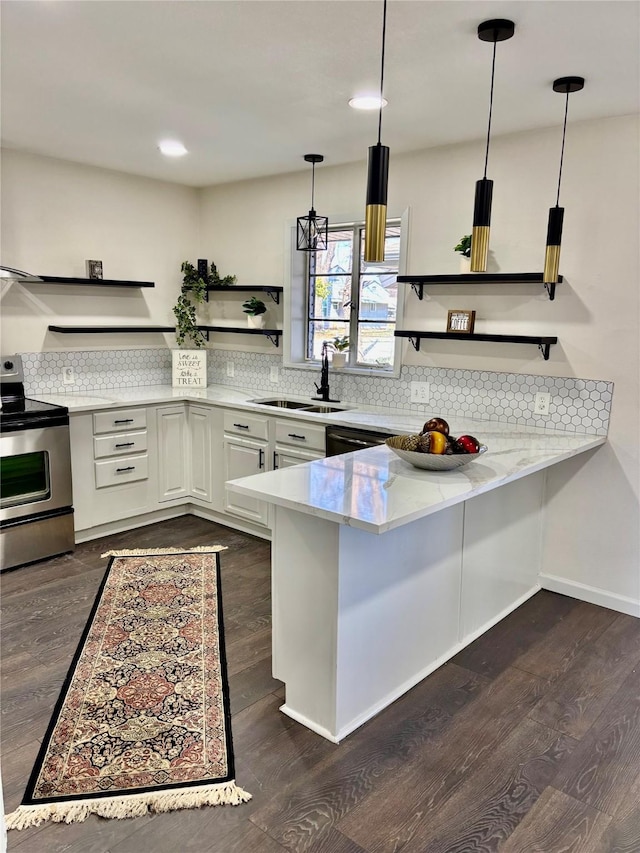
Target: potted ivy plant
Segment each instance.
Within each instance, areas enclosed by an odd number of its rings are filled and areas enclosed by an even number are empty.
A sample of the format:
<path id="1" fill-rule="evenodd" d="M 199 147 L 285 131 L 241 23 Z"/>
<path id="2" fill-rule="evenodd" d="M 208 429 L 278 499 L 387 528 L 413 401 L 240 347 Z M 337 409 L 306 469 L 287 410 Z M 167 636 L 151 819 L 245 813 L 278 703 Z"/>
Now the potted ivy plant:
<path id="1" fill-rule="evenodd" d="M 243 303 L 243 310 L 247 315 L 248 326 L 252 328 L 263 328 L 264 324 L 264 316 L 267 310 L 265 303 L 255 297 L 251 297 L 244 302 Z"/>
<path id="2" fill-rule="evenodd" d="M 336 368 L 343 368 L 346 364 L 346 352 L 349 347 L 349 336 L 337 336 L 329 343 L 333 351 L 332 360 L 332 366 Z"/>
<path id="3" fill-rule="evenodd" d="M 460 272 L 465 273 L 470 271 L 470 265 L 471 245 L 472 235 L 464 235 L 453 249 L 461 254 L 460 263 Z"/>
<path id="4" fill-rule="evenodd" d="M 211 262 L 210 269 L 204 277 L 190 262 L 184 261 L 181 266 L 183 281 L 180 294 L 173 308 L 173 312 L 176 319 L 176 338 L 178 347 L 191 346 L 199 349 L 205 347 L 206 343 L 204 335 L 198 328 L 196 314 L 198 305 L 204 303 L 208 285 L 230 286 L 236 281 L 236 277 L 231 275 L 220 278 L 215 263 Z"/>

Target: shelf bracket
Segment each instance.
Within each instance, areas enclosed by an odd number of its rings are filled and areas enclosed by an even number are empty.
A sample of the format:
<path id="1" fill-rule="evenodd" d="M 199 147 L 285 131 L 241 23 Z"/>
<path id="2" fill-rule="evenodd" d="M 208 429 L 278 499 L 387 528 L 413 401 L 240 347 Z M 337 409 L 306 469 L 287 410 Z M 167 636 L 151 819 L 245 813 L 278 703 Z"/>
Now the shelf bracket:
<path id="1" fill-rule="evenodd" d="M 544 286 L 549 296 L 550 301 L 554 301 L 555 296 L 556 283 L 550 283 L 544 282 Z"/>
<path id="2" fill-rule="evenodd" d="M 280 293 L 276 291 L 276 292 L 270 290 L 268 291 L 267 291 L 272 300 L 277 304 L 279 304 L 280 300 Z"/>
<path id="3" fill-rule="evenodd" d="M 416 282 L 411 282 L 411 287 L 416 294 L 419 300 L 423 300 L 423 296 L 424 284 Z"/>
<path id="4" fill-rule="evenodd" d="M 265 332 L 265 337 L 267 337 L 275 347 L 279 347 L 279 335 L 273 335 L 267 332 Z"/>
<path id="5" fill-rule="evenodd" d="M 210 340 L 210 335 L 209 330 L 205 329 L 199 328 L 200 333 L 204 335 L 207 342 L 211 341 Z"/>
<path id="6" fill-rule="evenodd" d="M 541 352 L 543 356 L 544 360 L 549 360 L 550 350 L 550 344 L 546 343 L 538 343 L 538 347 Z"/>
<path id="7" fill-rule="evenodd" d="M 410 336 L 409 339 L 410 343 L 413 345 L 415 350 L 419 352 L 420 346 L 420 337 L 417 336 L 413 337 Z"/>

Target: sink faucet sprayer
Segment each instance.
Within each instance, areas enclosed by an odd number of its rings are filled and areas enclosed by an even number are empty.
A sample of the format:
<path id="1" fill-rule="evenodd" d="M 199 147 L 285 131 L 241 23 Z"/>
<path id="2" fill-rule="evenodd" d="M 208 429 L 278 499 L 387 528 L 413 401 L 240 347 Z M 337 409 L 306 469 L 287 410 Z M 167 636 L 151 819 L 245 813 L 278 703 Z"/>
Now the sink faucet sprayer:
<path id="1" fill-rule="evenodd" d="M 327 342 L 325 341 L 322 345 L 322 363 L 320 385 L 314 382 L 319 395 L 311 398 L 315 400 L 321 400 L 325 402 L 341 402 L 338 400 L 330 397 L 329 376 L 329 364 L 327 352 Z"/>

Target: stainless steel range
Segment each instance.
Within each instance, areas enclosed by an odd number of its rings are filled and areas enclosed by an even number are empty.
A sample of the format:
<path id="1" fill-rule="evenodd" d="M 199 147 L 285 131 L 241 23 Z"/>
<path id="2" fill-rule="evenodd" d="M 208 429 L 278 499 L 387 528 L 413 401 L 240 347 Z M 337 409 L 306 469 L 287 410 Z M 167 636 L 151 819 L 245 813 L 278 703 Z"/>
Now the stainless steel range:
<path id="1" fill-rule="evenodd" d="M 0 396 L 2 408 L 0 414 L 0 570 L 13 568 L 73 550 L 75 544 L 74 537 L 68 408 L 25 398 L 21 356 L 0 356 Z"/>

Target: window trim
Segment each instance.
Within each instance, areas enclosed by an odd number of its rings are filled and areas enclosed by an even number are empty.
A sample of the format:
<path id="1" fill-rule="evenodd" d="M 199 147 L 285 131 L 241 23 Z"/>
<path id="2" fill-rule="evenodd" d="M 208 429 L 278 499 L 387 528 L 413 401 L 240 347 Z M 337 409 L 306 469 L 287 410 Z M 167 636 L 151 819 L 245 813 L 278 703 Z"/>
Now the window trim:
<path id="1" fill-rule="evenodd" d="M 321 362 L 305 360 L 306 292 L 307 288 L 306 269 L 306 260 L 303 253 L 296 250 L 296 219 L 285 222 L 284 233 L 284 274 L 285 294 L 283 314 L 285 334 L 283 338 L 283 367 L 316 372 L 319 368 Z M 394 368 L 372 367 L 345 367 L 340 370 L 341 374 L 376 376 L 399 377 L 402 366 L 402 338 L 396 338 L 394 352 Z M 388 212 L 388 220 L 396 220 L 400 222 L 401 232 L 398 275 L 406 275 L 409 244 L 409 230 L 410 208 L 406 207 L 400 214 L 394 215 Z M 399 292 L 397 301 L 396 328 L 401 328 L 406 294 Z M 329 217 L 330 225 L 349 224 L 360 222 L 362 217 L 342 216 Z"/>

